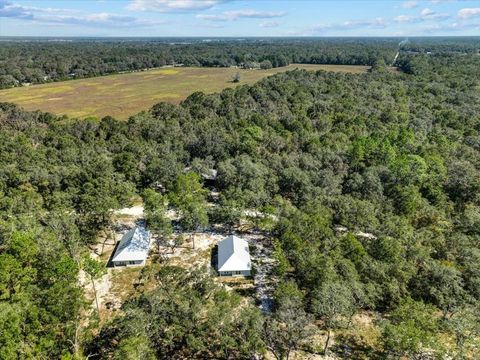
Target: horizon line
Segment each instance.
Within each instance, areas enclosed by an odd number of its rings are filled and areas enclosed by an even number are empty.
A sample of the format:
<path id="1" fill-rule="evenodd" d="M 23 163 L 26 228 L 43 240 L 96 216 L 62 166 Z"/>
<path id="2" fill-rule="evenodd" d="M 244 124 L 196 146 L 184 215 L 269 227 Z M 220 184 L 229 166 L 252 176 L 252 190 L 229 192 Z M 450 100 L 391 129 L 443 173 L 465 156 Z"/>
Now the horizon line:
<path id="1" fill-rule="evenodd" d="M 153 38 L 166 39 L 177 38 L 186 39 L 190 38 L 197 39 L 209 39 L 213 38 L 226 39 L 239 39 L 246 38 L 250 39 L 255 38 L 290 38 L 294 39 L 323 38 L 476 38 L 480 38 L 480 35 L 401 35 L 363 35 L 353 36 L 355 35 L 347 36 L 335 36 L 331 35 L 327 36 L 317 35 L 310 36 L 310 35 L 273 36 L 220 36 L 222 35 L 214 36 L 204 36 L 200 35 L 196 36 L 124 36 L 94 35 L 74 35 L 60 36 L 38 35 L 0 35 L 0 38 L 50 38 L 48 39 L 63 38 L 129 38 L 133 39 L 144 38 Z"/>

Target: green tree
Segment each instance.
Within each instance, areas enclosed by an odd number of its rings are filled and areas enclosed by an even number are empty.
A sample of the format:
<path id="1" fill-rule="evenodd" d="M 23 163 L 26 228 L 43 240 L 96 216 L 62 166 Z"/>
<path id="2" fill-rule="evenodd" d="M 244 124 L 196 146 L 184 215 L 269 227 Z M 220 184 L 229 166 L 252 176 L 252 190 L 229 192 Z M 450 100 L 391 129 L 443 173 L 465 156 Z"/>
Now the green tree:
<path id="1" fill-rule="evenodd" d="M 303 307 L 304 295 L 298 287 L 294 280 L 287 280 L 278 284 L 274 292 L 275 307 L 279 309 L 283 308 L 291 303 L 299 307 Z"/>
<path id="2" fill-rule="evenodd" d="M 162 266 L 154 276 L 157 281 L 157 287 L 143 293 L 140 297 L 133 299 L 124 307 L 124 311 L 116 320 L 106 324 L 100 333 L 87 346 L 87 353 L 98 353 L 103 358 L 117 357 L 136 358 L 141 355 L 151 359 L 153 350 L 154 358 L 161 359 L 183 358 L 187 359 L 250 359 L 263 351 L 263 343 L 260 337 L 262 318 L 258 310 L 250 305 L 241 303 L 238 295 L 227 290 L 215 283 L 205 268 L 195 268 L 188 271 L 178 267 Z"/>
<path id="3" fill-rule="evenodd" d="M 463 282 L 460 271 L 454 267 L 443 264 L 437 261 L 432 261 L 420 271 L 418 275 L 412 279 L 413 294 L 420 298 L 437 306 L 442 311 L 444 319 L 453 313 L 464 304 L 468 301 L 469 297 L 463 286 Z"/>
<path id="4" fill-rule="evenodd" d="M 476 358 L 480 357 L 480 350 L 477 343 L 478 338 L 480 335 L 480 306 L 477 304 L 472 306 L 470 305 L 465 306 L 460 309 L 447 320 L 445 324 L 447 329 L 452 333 L 455 339 L 456 346 L 456 350 L 454 354 L 455 359 L 461 359 Z"/>
<path id="5" fill-rule="evenodd" d="M 169 194 L 172 203 L 179 212 L 181 217 L 180 222 L 182 226 L 185 230 L 193 231 L 192 240 L 192 246 L 195 247 L 194 237 L 196 231 L 208 225 L 207 203 L 206 198 L 208 191 L 202 187 L 199 175 L 193 172 L 189 172 L 179 176 L 175 182 L 173 188 Z"/>
<path id="6" fill-rule="evenodd" d="M 267 70 L 272 68 L 272 64 L 270 60 L 265 60 L 260 63 L 260 68 L 264 70 Z"/>
<path id="7" fill-rule="evenodd" d="M 113 359 L 118 360 L 138 360 L 142 359 L 149 360 L 155 360 L 154 352 L 151 347 L 149 340 L 144 336 L 133 336 L 122 339 L 119 343 L 118 346 L 113 355 Z"/>
<path id="8" fill-rule="evenodd" d="M 372 72 L 386 72 L 387 70 L 387 66 L 384 59 L 382 58 L 380 58 L 375 61 L 370 70 Z"/>
<path id="9" fill-rule="evenodd" d="M 421 353 L 422 350 L 435 348 L 437 339 L 438 325 L 434 307 L 433 306 L 411 300 L 407 300 L 395 309 L 390 315 L 390 319 L 384 324 L 382 332 L 382 339 L 385 352 L 400 356 L 413 357 Z"/>
<path id="10" fill-rule="evenodd" d="M 171 221 L 167 215 L 168 205 L 168 201 L 167 197 L 150 189 L 146 189 L 143 194 L 145 217 L 147 227 L 157 236 L 157 249 L 160 253 L 160 245 L 169 245 L 171 234 L 172 236 L 173 229 Z"/>
<path id="11" fill-rule="evenodd" d="M 223 194 L 221 194 L 219 204 L 211 209 L 209 213 L 209 217 L 213 223 L 220 224 L 226 227 L 228 232 L 232 232 L 234 226 L 239 223 L 242 215 L 242 207 L 240 203 L 232 198 L 227 200 Z"/>
<path id="12" fill-rule="evenodd" d="M 94 259 L 89 256 L 85 256 L 83 262 L 83 269 L 90 278 L 94 292 L 95 302 L 96 304 L 97 314 L 100 315 L 100 311 L 96 288 L 95 281 L 102 277 L 107 271 L 105 267 L 101 262 Z"/>
<path id="13" fill-rule="evenodd" d="M 318 290 L 314 291 L 311 307 L 313 313 L 319 318 L 323 320 L 324 326 L 327 332 L 327 337 L 325 342 L 324 351 L 325 355 L 327 353 L 331 335 L 331 330 L 346 324 L 346 319 L 353 313 L 355 308 L 354 297 L 351 290 L 344 282 L 334 281 L 329 281 L 323 284 Z"/>
<path id="14" fill-rule="evenodd" d="M 273 257 L 274 257 L 276 261 L 276 265 L 274 270 L 277 275 L 282 276 L 284 275 L 290 270 L 291 266 L 285 253 L 279 241 L 275 240 L 273 243 Z"/>
<path id="15" fill-rule="evenodd" d="M 301 305 L 293 298 L 291 302 L 284 298 L 280 305 L 273 314 L 268 315 L 265 320 L 263 331 L 263 339 L 268 349 L 270 350 L 277 360 L 289 360 L 292 351 L 298 349 L 300 345 L 306 342 L 311 334 L 311 331 L 308 326 L 311 320 L 310 316 L 306 313 Z"/>

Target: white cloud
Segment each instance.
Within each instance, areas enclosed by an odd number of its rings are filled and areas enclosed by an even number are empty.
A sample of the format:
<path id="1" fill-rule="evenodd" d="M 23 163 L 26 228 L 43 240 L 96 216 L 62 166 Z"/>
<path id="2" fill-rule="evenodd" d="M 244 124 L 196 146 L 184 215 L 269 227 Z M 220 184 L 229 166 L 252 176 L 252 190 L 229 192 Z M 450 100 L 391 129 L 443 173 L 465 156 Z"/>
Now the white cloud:
<path id="1" fill-rule="evenodd" d="M 208 21 L 234 21 L 238 19 L 245 18 L 251 18 L 264 19 L 281 17 L 287 14 L 283 12 L 264 12 L 255 10 L 247 9 L 244 10 L 226 11 L 221 14 L 200 14 L 196 15 L 197 18 Z"/>
<path id="2" fill-rule="evenodd" d="M 196 15 L 196 18 L 203 20 L 210 21 L 227 21 L 228 19 L 229 18 L 225 15 L 207 14 L 200 14 Z"/>
<path id="3" fill-rule="evenodd" d="M 428 27 L 424 29 L 425 33 L 430 34 L 432 33 L 447 32 L 463 31 L 474 28 L 479 29 L 480 29 L 480 26 L 477 24 L 461 22 L 452 22 L 454 23 L 442 24 L 436 24 Z"/>
<path id="4" fill-rule="evenodd" d="M 333 27 L 346 29 L 351 28 L 367 27 L 376 28 L 383 28 L 387 26 L 387 25 L 384 19 L 380 17 L 379 17 L 372 20 L 359 20 L 347 21 L 340 24 L 334 25 L 335 26 Z"/>
<path id="5" fill-rule="evenodd" d="M 436 5 L 447 2 L 455 2 L 458 0 L 431 0 L 431 3 L 434 5 Z"/>
<path id="6" fill-rule="evenodd" d="M 28 7 L 15 4 L 6 1 L 0 0 L 0 18 L 4 17 L 20 19 L 44 24 L 65 25 L 82 25 L 94 27 L 102 26 L 115 27 L 142 27 L 158 25 L 166 22 L 161 20 L 153 21 L 139 19 L 135 17 L 115 14 L 103 12 L 104 13 L 80 14 L 75 10 L 63 9 Z M 73 13 L 77 13 L 77 15 L 69 15 Z"/>
<path id="7" fill-rule="evenodd" d="M 34 13 L 38 13 L 49 14 L 49 13 L 56 14 L 60 14 L 62 13 L 67 14 L 78 13 L 78 10 L 61 8 L 44 8 L 29 6 L 25 6 L 18 4 L 12 3 L 8 1 L 4 0 L 0 0 L 0 17 L 10 17 L 27 19 L 31 19 L 34 17 Z"/>
<path id="8" fill-rule="evenodd" d="M 281 24 L 279 22 L 273 21 L 264 21 L 260 23 L 259 26 L 265 28 L 270 28 L 277 27 Z"/>
<path id="9" fill-rule="evenodd" d="M 418 2 L 416 1 L 404 1 L 406 2 L 402 3 L 402 7 L 405 8 L 409 9 L 414 8 L 418 6 Z"/>
<path id="10" fill-rule="evenodd" d="M 423 17 L 428 16 L 432 14 L 434 14 L 434 12 L 430 9 L 426 8 L 422 10 L 420 14 Z"/>
<path id="11" fill-rule="evenodd" d="M 480 8 L 464 8 L 460 10 L 459 10 L 457 15 L 458 15 L 459 18 L 464 19 L 468 19 L 468 18 L 480 16 Z"/>
<path id="12" fill-rule="evenodd" d="M 33 19 L 33 13 L 27 9 L 27 8 L 17 4 L 13 4 L 9 2 L 1 0 L 0 1 L 0 17 L 11 18 L 29 19 Z"/>
<path id="13" fill-rule="evenodd" d="M 273 18 L 285 16 L 286 12 L 264 12 L 253 10 L 248 9 L 246 10 L 242 10 L 230 11 L 224 12 L 225 15 L 232 19 L 245 18 Z"/>
<path id="14" fill-rule="evenodd" d="M 198 23 L 193 25 L 194 27 L 209 28 L 216 29 L 221 28 L 225 28 L 225 26 L 224 24 L 214 23 Z"/>
<path id="15" fill-rule="evenodd" d="M 75 13 L 80 11 L 74 9 L 58 8 L 54 8 L 48 7 L 50 8 L 44 8 L 28 6 L 21 6 L 27 11 L 37 12 L 46 13 Z"/>
<path id="16" fill-rule="evenodd" d="M 330 31 L 339 30 L 351 30 L 363 28 L 373 29 L 376 28 L 386 28 L 388 24 L 386 22 L 383 18 L 376 18 L 372 20 L 351 20 L 340 23 L 320 24 L 310 27 L 298 32 L 290 32 L 289 35 L 294 35 L 309 36 L 323 34 Z"/>
<path id="17" fill-rule="evenodd" d="M 95 13 L 83 16 L 65 16 L 63 15 L 55 16 L 50 15 L 48 16 L 34 17 L 37 22 L 49 23 L 66 24 L 64 25 L 73 24 L 91 26 L 100 26 L 117 27 L 121 28 L 126 27 L 143 27 L 164 24 L 166 21 L 151 21 L 140 19 L 134 17 L 107 13 Z"/>
<path id="18" fill-rule="evenodd" d="M 188 12 L 209 9 L 222 2 L 225 2 L 222 0 L 132 0 L 130 4 L 126 8 L 133 11 L 147 11 L 170 12 Z"/>
<path id="19" fill-rule="evenodd" d="M 438 13 L 428 8 L 424 8 L 420 13 L 420 17 L 421 19 L 426 21 L 429 20 L 439 20 L 446 19 L 450 18 L 450 15 L 446 13 Z"/>
<path id="20" fill-rule="evenodd" d="M 394 18 L 395 23 L 396 22 L 403 23 L 408 23 L 417 21 L 417 18 L 410 16 L 404 15 L 400 15 Z"/>
<path id="21" fill-rule="evenodd" d="M 393 20 L 398 23 L 415 23 L 431 21 L 440 21 L 448 19 L 452 16 L 446 13 L 438 13 L 428 8 L 426 8 L 421 11 L 419 16 L 402 15 L 396 16 Z"/>

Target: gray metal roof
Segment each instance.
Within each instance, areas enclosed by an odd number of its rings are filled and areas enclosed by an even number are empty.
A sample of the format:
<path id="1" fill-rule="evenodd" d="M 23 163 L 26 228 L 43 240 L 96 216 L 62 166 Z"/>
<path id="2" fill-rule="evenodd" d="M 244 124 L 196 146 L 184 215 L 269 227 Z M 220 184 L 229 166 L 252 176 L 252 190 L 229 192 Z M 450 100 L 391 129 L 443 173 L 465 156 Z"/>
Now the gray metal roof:
<path id="1" fill-rule="evenodd" d="M 238 271 L 251 270 L 251 261 L 250 257 L 248 244 L 245 240 L 240 238 L 233 235 L 231 235 L 218 243 L 218 271 Z"/>
<path id="2" fill-rule="evenodd" d="M 122 238 L 117 248 L 114 256 L 112 259 L 113 262 L 124 261 L 142 261 L 146 259 L 148 255 L 150 244 L 150 232 L 142 227 L 135 227 L 126 233 Z"/>

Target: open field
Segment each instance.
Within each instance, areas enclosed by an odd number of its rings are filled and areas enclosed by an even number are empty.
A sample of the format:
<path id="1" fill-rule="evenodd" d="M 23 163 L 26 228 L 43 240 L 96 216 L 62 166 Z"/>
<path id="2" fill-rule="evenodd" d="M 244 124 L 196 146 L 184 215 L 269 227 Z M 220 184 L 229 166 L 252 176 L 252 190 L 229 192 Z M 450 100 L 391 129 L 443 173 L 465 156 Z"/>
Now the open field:
<path id="1" fill-rule="evenodd" d="M 0 90 L 0 102 L 13 102 L 29 110 L 39 110 L 72 117 L 81 117 L 95 116 L 100 118 L 107 115 L 120 119 L 126 119 L 130 116 L 147 109 L 159 102 L 179 103 L 192 93 L 196 91 L 202 91 L 206 93 L 218 92 L 225 88 L 245 84 L 251 84 L 267 76 L 277 73 L 298 68 L 310 70 L 321 70 L 351 73 L 362 73 L 368 70 L 369 66 L 292 64 L 286 67 L 264 70 L 247 70 L 232 68 L 206 68 L 184 67 L 155 69 L 147 71 L 52 83 Z M 232 83 L 231 79 L 238 71 L 241 76 L 241 81 L 237 84 Z"/>

